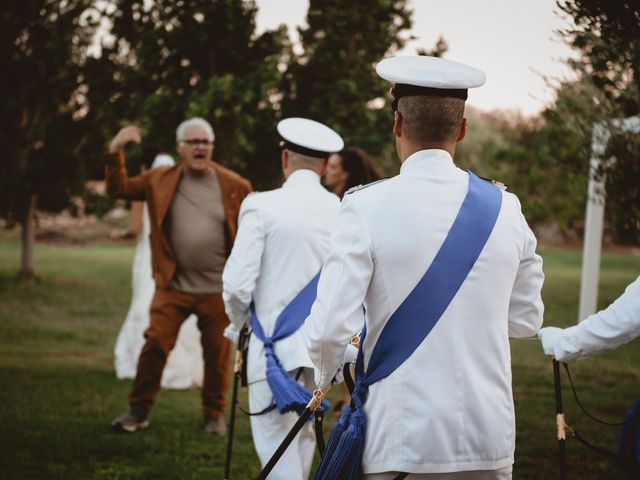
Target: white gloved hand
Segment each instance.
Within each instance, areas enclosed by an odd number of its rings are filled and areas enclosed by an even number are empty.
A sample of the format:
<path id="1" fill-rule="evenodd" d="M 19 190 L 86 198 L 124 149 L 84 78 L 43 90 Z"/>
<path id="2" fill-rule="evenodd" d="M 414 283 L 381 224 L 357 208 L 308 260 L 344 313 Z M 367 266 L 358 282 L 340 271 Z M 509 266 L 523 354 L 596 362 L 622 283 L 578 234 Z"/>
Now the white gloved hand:
<path id="1" fill-rule="evenodd" d="M 358 347 L 357 347 L 350 343 L 347 347 L 347 348 L 344 355 L 343 361 L 343 365 L 347 363 L 351 363 L 355 364 L 358 352 Z"/>
<path id="2" fill-rule="evenodd" d="M 562 334 L 564 329 L 556 327 L 546 327 L 539 330 L 538 335 L 542 343 L 543 349 L 546 355 L 555 356 L 555 348 L 558 341 L 560 341 Z"/>
<path id="3" fill-rule="evenodd" d="M 228 339 L 235 345 L 237 345 L 239 338 L 240 332 L 234 323 L 230 323 L 225 329 L 223 333 L 223 336 Z"/>
<path id="4" fill-rule="evenodd" d="M 355 364 L 357 356 L 358 350 L 357 346 L 356 348 L 352 343 L 348 344 L 344 354 L 343 361 L 335 376 L 335 383 L 342 383 L 344 380 L 343 368 L 345 364 Z"/>

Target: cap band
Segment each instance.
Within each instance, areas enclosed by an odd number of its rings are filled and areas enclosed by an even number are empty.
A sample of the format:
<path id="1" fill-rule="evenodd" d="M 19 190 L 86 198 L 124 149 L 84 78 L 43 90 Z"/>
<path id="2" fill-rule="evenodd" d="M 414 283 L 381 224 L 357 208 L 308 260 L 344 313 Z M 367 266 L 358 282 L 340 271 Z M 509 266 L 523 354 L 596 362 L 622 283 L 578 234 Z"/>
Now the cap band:
<path id="1" fill-rule="evenodd" d="M 280 147 L 303 155 L 312 157 L 324 159 L 328 158 L 332 154 L 329 152 L 325 152 L 317 150 L 310 149 L 290 142 L 286 140 L 282 140 L 280 143 Z"/>
<path id="2" fill-rule="evenodd" d="M 394 98 L 392 104 L 392 108 L 394 112 L 397 110 L 399 99 L 406 96 L 426 96 L 449 97 L 458 98 L 466 101 L 468 97 L 468 89 L 448 89 L 418 86 L 406 84 L 397 84 L 391 88 L 391 93 Z"/>

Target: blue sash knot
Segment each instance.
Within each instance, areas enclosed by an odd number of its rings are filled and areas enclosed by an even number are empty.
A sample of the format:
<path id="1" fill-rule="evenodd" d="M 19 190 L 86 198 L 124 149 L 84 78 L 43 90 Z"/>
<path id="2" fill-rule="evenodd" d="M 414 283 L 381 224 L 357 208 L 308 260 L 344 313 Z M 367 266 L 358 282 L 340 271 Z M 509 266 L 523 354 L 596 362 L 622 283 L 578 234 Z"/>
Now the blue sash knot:
<path id="1" fill-rule="evenodd" d="M 300 328 L 309 314 L 317 293 L 317 288 L 320 271 L 294 298 L 284 309 L 277 318 L 272 336 L 266 336 L 257 316 L 253 302 L 250 307 L 251 317 L 251 326 L 253 331 L 263 344 L 266 361 L 266 379 L 271 390 L 276 407 L 281 414 L 294 411 L 300 415 L 312 397 L 312 393 L 299 384 L 284 368 L 275 351 L 275 344 L 279 341 L 290 336 Z M 326 410 L 329 406 L 329 402 L 323 402 L 323 406 Z M 267 406 L 266 412 L 271 408 Z"/>

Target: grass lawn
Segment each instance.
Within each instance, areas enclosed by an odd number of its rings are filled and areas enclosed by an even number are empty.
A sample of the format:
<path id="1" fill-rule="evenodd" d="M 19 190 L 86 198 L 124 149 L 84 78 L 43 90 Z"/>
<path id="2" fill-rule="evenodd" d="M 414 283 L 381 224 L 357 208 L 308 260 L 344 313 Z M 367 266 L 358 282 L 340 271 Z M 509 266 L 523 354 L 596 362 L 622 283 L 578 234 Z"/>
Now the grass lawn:
<path id="1" fill-rule="evenodd" d="M 130 300 L 130 268 L 134 247 L 110 244 L 83 246 L 37 245 L 37 284 L 15 281 L 20 248 L 15 241 L 1 240 L 0 251 L 0 479 L 222 479 L 225 440 L 208 436 L 202 431 L 198 391 L 162 391 L 152 415 L 151 428 L 137 435 L 117 435 L 110 430 L 109 422 L 124 409 L 131 382 L 116 380 L 113 371 L 113 346 Z M 514 394 L 516 402 L 518 436 L 514 479 L 558 479 L 554 402 L 551 363 L 535 340 L 512 341 Z M 583 404 L 603 418 L 618 422 L 639 396 L 640 350 L 637 341 L 618 350 L 573 364 L 571 369 Z M 564 326 L 576 323 L 581 252 L 544 249 L 546 324 Z M 606 307 L 640 272 L 640 257 L 604 255 L 599 304 Z M 576 442 L 568 440 L 569 479 L 617 479 L 623 476 Z M 564 397 L 568 423 L 599 445 L 615 448 L 619 429 L 594 424 L 579 412 L 565 380 Z M 248 419 L 239 414 L 234 451 L 233 478 L 250 479 L 260 470 L 251 440 Z"/>

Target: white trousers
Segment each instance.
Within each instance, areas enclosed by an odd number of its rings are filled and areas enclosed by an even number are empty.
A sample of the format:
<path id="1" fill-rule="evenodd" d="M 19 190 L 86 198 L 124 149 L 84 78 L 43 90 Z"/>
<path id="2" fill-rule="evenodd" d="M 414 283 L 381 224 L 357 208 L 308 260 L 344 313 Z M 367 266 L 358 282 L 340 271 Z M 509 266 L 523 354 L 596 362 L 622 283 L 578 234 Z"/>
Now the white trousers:
<path id="1" fill-rule="evenodd" d="M 316 443 L 312 420 L 302 428 L 302 429 L 285 452 L 269 475 L 267 480 L 306 480 L 309 475 L 314 454 Z M 270 412 L 262 415 L 250 417 L 251 428 L 255 448 L 263 468 L 267 463 L 282 441 L 298 419 L 298 415 L 293 412 L 282 415 L 275 409 Z M 263 380 L 248 385 L 250 412 L 259 412 L 272 403 L 272 394 L 267 382 Z M 313 370 L 305 368 L 298 382 L 313 389 L 314 382 L 313 375 Z"/>
<path id="2" fill-rule="evenodd" d="M 512 465 L 501 469 L 494 470 L 471 471 L 446 473 L 424 474 L 411 474 L 404 478 L 407 480 L 512 480 Z M 365 475 L 365 480 L 390 480 L 394 479 L 398 472 L 385 472 Z"/>

